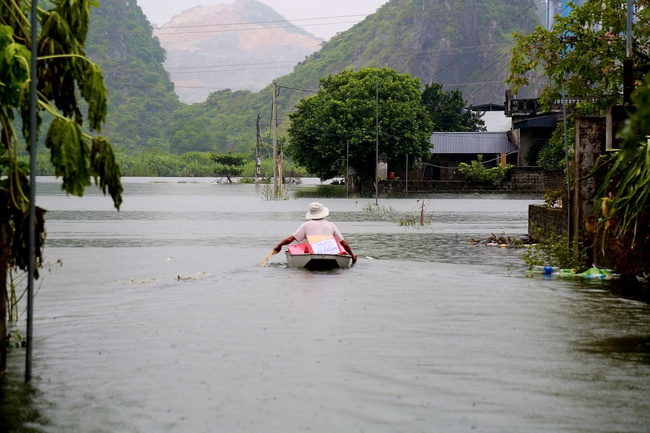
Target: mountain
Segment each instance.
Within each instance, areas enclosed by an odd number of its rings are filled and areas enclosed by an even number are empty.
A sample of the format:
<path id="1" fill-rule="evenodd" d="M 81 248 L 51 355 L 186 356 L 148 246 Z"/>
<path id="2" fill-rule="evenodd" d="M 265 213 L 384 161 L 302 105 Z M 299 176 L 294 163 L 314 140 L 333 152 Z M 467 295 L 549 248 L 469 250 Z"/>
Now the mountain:
<path id="1" fill-rule="evenodd" d="M 127 0 L 101 1 L 101 7 L 92 7 L 85 50 L 89 58 L 100 66 L 108 91 L 109 100 L 107 121 L 102 132 L 118 149 L 139 150 L 145 147 L 167 146 L 166 127 L 173 112 L 183 106 L 174 92 L 174 86 L 163 66 L 165 54 L 157 39 L 153 37 L 151 25 L 135 2 Z"/>
<path id="2" fill-rule="evenodd" d="M 443 90 L 461 89 L 465 99 L 474 105 L 492 102 L 502 103 L 506 87 L 503 82 L 508 72 L 509 52 L 514 43 L 512 31 L 529 32 L 540 22 L 536 7 L 540 0 L 391 0 L 363 21 L 323 44 L 321 49 L 296 63 L 291 72 L 276 79 L 279 86 L 278 102 L 280 130 L 286 129 L 287 115 L 299 100 L 317 89 L 321 78 L 348 68 L 385 67 L 420 78 L 422 85 L 435 82 L 443 85 Z M 225 89 L 210 93 L 203 102 L 187 105 L 179 101 L 169 74 L 163 67 L 166 62 L 165 51 L 139 6 L 131 0 L 112 0 L 92 9 L 86 52 L 102 68 L 109 90 L 109 119 L 103 134 L 119 147 L 132 151 L 155 147 L 180 153 L 190 150 L 234 151 L 249 152 L 255 144 L 257 116 L 261 119 L 262 133 L 267 135 L 271 124 L 272 83 L 259 91 Z M 267 9 L 268 15 L 249 16 L 246 22 L 267 23 L 280 20 Z M 221 59 L 221 65 L 241 65 L 240 60 Z M 297 28 L 288 33 L 305 36 L 305 32 Z M 239 44 L 241 39 L 233 39 L 233 44 Z M 245 74 L 242 69 L 231 74 Z M 230 25 L 240 19 L 232 17 Z"/>
<path id="3" fill-rule="evenodd" d="M 514 44 L 513 31 L 529 33 L 540 21 L 536 5 L 540 0 L 392 0 L 347 31 L 339 34 L 323 45 L 321 49 L 296 65 L 291 73 L 276 79 L 279 90 L 278 99 L 280 132 L 286 129 L 288 114 L 299 100 L 317 89 L 321 78 L 348 68 L 385 67 L 420 78 L 422 85 L 435 82 L 443 85 L 443 90 L 461 90 L 464 98 L 473 105 L 488 103 L 503 103 L 506 87 L 503 83 L 508 73 L 510 50 Z M 207 134 L 216 130 L 221 137 L 219 148 L 249 152 L 255 142 L 256 116 L 261 115 L 263 135 L 270 133 L 272 89 L 270 85 L 257 93 L 232 90 L 212 92 L 204 102 L 192 105 L 183 111 L 187 118 L 202 119 L 202 123 L 192 125 Z M 186 121 L 171 122 L 169 135 L 178 138 L 169 146 L 172 151 L 180 152 L 189 149 Z"/>
<path id="4" fill-rule="evenodd" d="M 325 44 L 321 50 L 296 67 L 287 79 L 307 84 L 316 82 L 314 78 L 336 73 L 346 68 L 358 68 L 366 66 L 385 67 L 420 78 L 423 84 L 436 82 L 443 85 L 443 90 L 461 89 L 465 98 L 474 105 L 492 102 L 503 103 L 505 88 L 503 82 L 508 72 L 509 52 L 513 44 L 512 31 L 529 32 L 540 22 L 535 0 L 392 0 L 346 32 L 338 35 Z"/>
<path id="5" fill-rule="evenodd" d="M 322 40 L 291 24 L 271 8 L 256 0 L 238 0 L 232 4 L 221 4 L 210 6 L 197 6 L 181 13 L 159 28 L 153 30 L 167 54 L 164 66 L 169 73 L 182 102 L 189 103 L 204 101 L 210 92 L 221 89 L 242 90 L 261 90 L 276 78 L 292 71 L 293 66 L 320 48 Z"/>

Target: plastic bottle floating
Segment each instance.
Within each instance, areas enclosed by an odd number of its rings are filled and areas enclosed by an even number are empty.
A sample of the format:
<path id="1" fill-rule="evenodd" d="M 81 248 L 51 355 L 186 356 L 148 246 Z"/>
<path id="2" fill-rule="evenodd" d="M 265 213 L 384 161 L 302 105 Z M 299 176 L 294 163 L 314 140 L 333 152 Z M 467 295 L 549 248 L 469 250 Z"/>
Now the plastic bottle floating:
<path id="1" fill-rule="evenodd" d="M 600 279 L 610 279 L 614 277 L 614 275 L 611 270 L 595 267 L 593 267 L 580 274 L 583 278 Z"/>
<path id="2" fill-rule="evenodd" d="M 546 277 L 554 276 L 559 277 L 578 277 L 592 279 L 610 279 L 616 276 L 612 271 L 604 268 L 595 267 L 595 266 L 581 273 L 577 273 L 575 269 L 562 268 L 551 266 L 534 266 L 525 272 L 526 276 L 542 275 Z"/>

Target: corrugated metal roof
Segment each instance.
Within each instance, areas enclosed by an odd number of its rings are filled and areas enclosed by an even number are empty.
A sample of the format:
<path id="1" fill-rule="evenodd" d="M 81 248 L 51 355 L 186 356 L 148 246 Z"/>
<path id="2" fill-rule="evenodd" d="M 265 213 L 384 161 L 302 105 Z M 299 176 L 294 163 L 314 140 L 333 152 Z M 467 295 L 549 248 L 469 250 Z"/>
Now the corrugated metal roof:
<path id="1" fill-rule="evenodd" d="M 490 154 L 509 153 L 517 150 L 510 142 L 506 132 L 438 132 L 433 134 L 431 141 L 434 147 L 432 151 L 433 154 Z"/>

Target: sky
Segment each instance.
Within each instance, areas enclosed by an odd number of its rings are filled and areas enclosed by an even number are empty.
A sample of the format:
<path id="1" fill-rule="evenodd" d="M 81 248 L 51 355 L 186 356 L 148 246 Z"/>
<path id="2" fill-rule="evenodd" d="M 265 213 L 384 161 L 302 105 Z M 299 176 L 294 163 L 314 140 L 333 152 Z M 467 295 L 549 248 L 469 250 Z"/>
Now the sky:
<path id="1" fill-rule="evenodd" d="M 319 37 L 328 40 L 338 32 L 347 30 L 370 14 L 374 13 L 380 6 L 388 2 L 388 0 L 259 0 L 270 7 L 294 24 Z M 152 24 L 160 26 L 170 21 L 172 17 L 195 6 L 205 6 L 228 3 L 234 3 L 234 0 L 137 0 L 138 4 Z"/>

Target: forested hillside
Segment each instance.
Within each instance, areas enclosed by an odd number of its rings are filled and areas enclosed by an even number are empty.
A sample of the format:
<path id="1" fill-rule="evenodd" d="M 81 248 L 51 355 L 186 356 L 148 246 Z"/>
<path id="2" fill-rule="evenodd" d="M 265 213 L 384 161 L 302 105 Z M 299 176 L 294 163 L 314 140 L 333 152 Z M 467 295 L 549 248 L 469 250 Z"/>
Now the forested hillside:
<path id="1" fill-rule="evenodd" d="M 152 34 L 152 27 L 136 3 L 125 0 L 101 1 L 99 8 L 91 8 L 91 20 L 86 46 L 86 52 L 91 60 L 97 62 L 101 68 L 109 91 L 109 111 L 105 127 L 102 132 L 116 147 L 131 151 L 154 146 L 168 147 L 167 125 L 172 113 L 182 107 L 176 94 L 168 74 L 164 69 L 165 52 Z"/>
<path id="2" fill-rule="evenodd" d="M 385 67 L 420 78 L 422 85 L 433 82 L 443 84 L 444 90 L 460 89 L 471 104 L 491 103 L 502 103 L 504 98 L 504 79 L 507 75 L 509 54 L 513 40 L 511 35 L 514 30 L 528 32 L 540 23 L 536 3 L 544 0 L 393 0 L 383 6 L 374 14 L 348 31 L 334 38 L 302 64 L 297 66 L 290 80 L 297 84 L 312 85 L 314 77 L 335 73 L 347 67 L 359 68 L 364 66 Z"/>
<path id="3" fill-rule="evenodd" d="M 467 100 L 474 104 L 503 101 L 505 89 L 504 84 L 512 41 L 511 33 L 516 30 L 527 32 L 539 23 L 537 12 L 538 0 L 392 0 L 350 30 L 334 37 L 321 49 L 296 66 L 292 73 L 278 79 L 281 130 L 286 129 L 286 115 L 300 98 L 311 95 L 308 91 L 317 89 L 320 78 L 347 68 L 386 67 L 420 78 L 422 84 L 441 83 L 444 90 L 460 89 Z M 114 0 L 101 3 L 101 9 L 94 10 L 87 53 L 101 65 L 108 83 L 111 108 L 106 134 L 116 145 L 129 149 L 155 146 L 178 153 L 193 150 L 236 151 L 249 152 L 255 144 L 256 120 L 260 114 L 263 134 L 269 132 L 271 121 L 271 85 L 259 92 L 225 90 L 211 94 L 205 102 L 188 106 L 180 103 L 174 93 L 167 73 L 163 70 L 164 52 L 152 34 L 152 28 L 137 5 L 127 0 Z"/>

